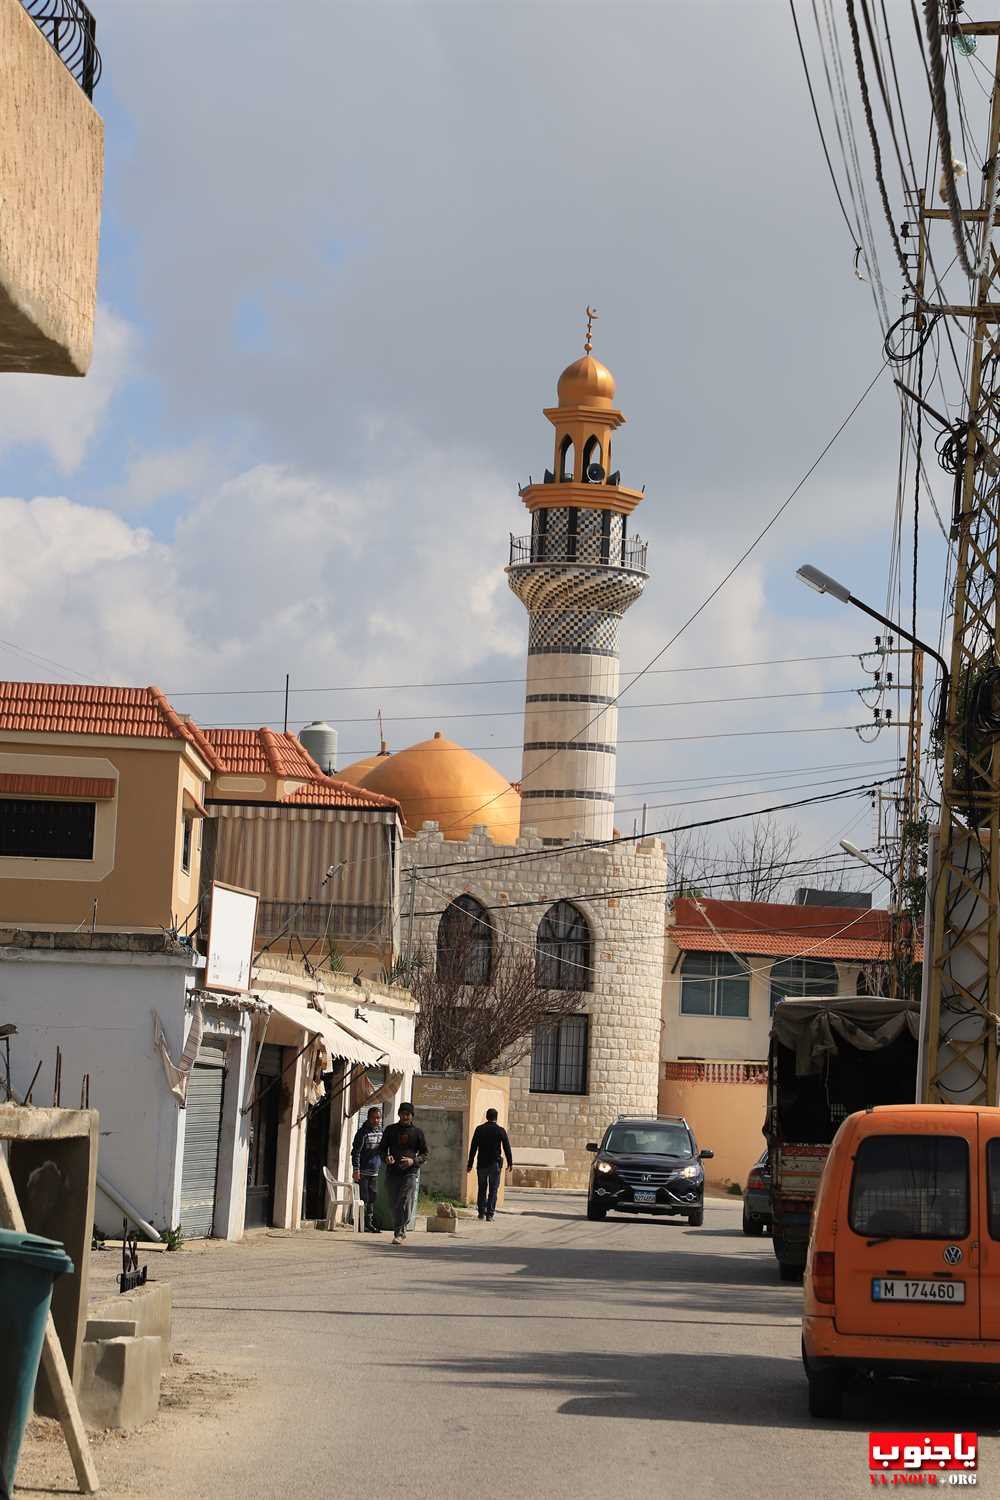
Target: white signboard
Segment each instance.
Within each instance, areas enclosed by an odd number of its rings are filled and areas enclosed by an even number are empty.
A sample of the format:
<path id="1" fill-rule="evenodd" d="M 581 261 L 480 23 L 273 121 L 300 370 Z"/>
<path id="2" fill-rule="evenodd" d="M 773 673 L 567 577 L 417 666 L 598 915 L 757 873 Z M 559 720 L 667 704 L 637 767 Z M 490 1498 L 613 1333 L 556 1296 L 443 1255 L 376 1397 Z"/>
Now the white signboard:
<path id="1" fill-rule="evenodd" d="M 209 922 L 207 964 L 204 983 L 206 988 L 233 991 L 247 991 L 250 985 L 251 965 L 254 949 L 258 901 L 257 893 L 213 882 Z"/>

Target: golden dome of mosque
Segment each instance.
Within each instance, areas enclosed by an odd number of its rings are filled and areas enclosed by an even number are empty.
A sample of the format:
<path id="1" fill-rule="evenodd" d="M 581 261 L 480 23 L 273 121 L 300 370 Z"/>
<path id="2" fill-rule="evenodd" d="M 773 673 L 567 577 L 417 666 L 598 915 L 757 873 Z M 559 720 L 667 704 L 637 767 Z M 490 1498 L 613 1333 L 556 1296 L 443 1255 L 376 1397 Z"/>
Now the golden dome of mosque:
<path id="1" fill-rule="evenodd" d="M 359 783 L 369 790 L 396 798 L 400 802 L 405 835 L 412 838 L 427 821 L 436 821 L 447 840 L 464 841 L 475 826 L 485 826 L 495 844 L 515 844 L 520 828 L 520 795 L 510 783 L 486 761 L 436 732 L 433 737 L 378 761 Z"/>
<path id="2" fill-rule="evenodd" d="M 365 777 L 385 760 L 390 758 L 391 753 L 388 749 L 386 741 L 382 739 L 380 750 L 377 754 L 373 754 L 353 762 L 343 769 L 335 773 L 337 779 L 359 787 L 363 782 Z"/>
<path id="3" fill-rule="evenodd" d="M 567 366 L 559 378 L 557 389 L 558 405 L 563 408 L 581 406 L 611 409 L 616 391 L 615 379 L 607 367 L 587 352 L 581 357 Z"/>

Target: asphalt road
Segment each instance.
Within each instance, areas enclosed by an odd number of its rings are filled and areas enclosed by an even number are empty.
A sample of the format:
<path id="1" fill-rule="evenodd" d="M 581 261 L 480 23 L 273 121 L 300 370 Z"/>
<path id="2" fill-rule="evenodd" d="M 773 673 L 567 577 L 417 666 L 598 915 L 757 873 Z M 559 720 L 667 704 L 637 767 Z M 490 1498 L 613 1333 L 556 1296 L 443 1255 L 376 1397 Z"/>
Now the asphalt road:
<path id="1" fill-rule="evenodd" d="M 175 1367 L 158 1422 L 128 1440 L 102 1443 L 97 1455 L 108 1494 L 176 1499 L 332 1495 L 348 1500 L 395 1493 L 413 1500 L 470 1495 L 480 1500 L 693 1496 L 847 1497 L 868 1492 L 868 1428 L 998 1431 L 997 1404 L 868 1385 L 851 1396 L 843 1421 L 819 1424 L 808 1417 L 799 1354 L 800 1288 L 779 1283 L 769 1243 L 741 1235 L 739 1201 L 709 1200 L 703 1229 L 642 1218 L 586 1222 L 582 1195 L 520 1192 L 492 1226 L 463 1220 L 457 1238 L 419 1233 L 397 1250 L 381 1237 L 314 1234 L 185 1252 L 169 1259 L 174 1280 L 176 1346 L 185 1361 Z M 1000 1440 L 993 1434 L 982 1445 L 979 1494 L 1000 1496 Z M 24 1479 L 38 1474 L 33 1446 Z"/>

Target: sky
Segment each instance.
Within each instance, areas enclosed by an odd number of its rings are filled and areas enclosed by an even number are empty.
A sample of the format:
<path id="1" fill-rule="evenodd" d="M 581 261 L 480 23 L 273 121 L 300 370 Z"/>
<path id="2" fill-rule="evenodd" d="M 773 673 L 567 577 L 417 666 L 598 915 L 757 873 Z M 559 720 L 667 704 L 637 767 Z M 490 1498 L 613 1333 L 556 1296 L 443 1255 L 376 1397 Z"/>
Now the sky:
<path id="1" fill-rule="evenodd" d="M 504 577 L 509 535 L 529 530 L 516 487 L 551 464 L 550 406 L 560 370 L 582 352 L 585 305 L 598 308 L 594 352 L 614 371 L 627 424 L 615 441 L 624 484 L 647 489 L 631 528 L 649 540 L 650 584 L 622 626 L 622 667 L 635 672 L 662 650 L 796 486 L 881 367 L 881 334 L 823 163 L 787 7 L 776 0 L 635 3 L 334 0 L 93 0 L 104 72 L 94 99 L 107 131 L 98 318 L 92 369 L 84 381 L 7 375 L 0 405 L 0 671 L 9 676 L 156 684 L 203 723 L 281 724 L 285 673 L 291 674 L 290 727 L 322 717 L 340 730 L 341 765 L 377 748 L 379 708 L 394 750 L 442 730 L 517 779 L 527 622 Z M 804 590 L 793 574 L 807 560 L 846 580 L 857 595 L 884 605 L 897 476 L 899 416 L 888 372 L 749 560 L 621 702 L 618 827 L 630 833 L 645 800 L 649 827 L 789 800 L 893 771 L 901 748 L 893 732 L 864 744 L 851 727 L 872 717 L 855 695 L 875 628 L 864 616 Z M 876 831 L 865 799 L 797 812 L 800 856 L 835 848 L 842 833 L 871 848 Z M 945 554 L 925 504 L 919 619 L 937 640 Z M 902 283 L 879 228 L 888 301 L 898 309 Z M 904 91 L 915 88 L 917 51 L 899 26 Z M 732 664 L 818 656 L 837 658 L 749 668 Z M 912 95 L 918 132 L 927 130 L 926 96 Z"/>

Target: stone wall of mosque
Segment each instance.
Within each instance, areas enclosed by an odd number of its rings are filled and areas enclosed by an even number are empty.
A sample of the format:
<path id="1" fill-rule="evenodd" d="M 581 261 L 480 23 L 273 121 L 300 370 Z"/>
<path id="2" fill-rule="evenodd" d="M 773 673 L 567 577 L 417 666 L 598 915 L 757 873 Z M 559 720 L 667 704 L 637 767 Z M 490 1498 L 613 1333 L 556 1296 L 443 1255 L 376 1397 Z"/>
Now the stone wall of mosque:
<path id="1" fill-rule="evenodd" d="M 659 1073 L 664 932 L 665 849 L 660 840 L 619 841 L 577 849 L 548 847 L 528 828 L 513 846 L 495 845 L 484 830 L 476 829 L 465 842 L 445 840 L 435 824 L 430 823 L 403 847 L 404 869 L 418 869 L 413 940 L 430 961 L 435 952 L 439 914 L 449 901 L 468 894 L 485 906 L 500 941 L 518 945 L 534 956 L 538 927 L 550 905 L 570 899 L 587 921 L 590 935 L 590 966 L 581 973 L 582 1014 L 587 1017 L 585 1077 L 561 1080 L 583 1086 L 580 1092 L 544 1091 L 538 1065 L 532 1073 L 532 1051 L 511 1070 L 510 1134 L 516 1160 L 518 1148 L 562 1149 L 568 1170 L 557 1179 L 565 1186 L 585 1186 L 592 1158 L 585 1149 L 618 1114 L 655 1114 Z"/>

